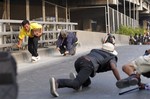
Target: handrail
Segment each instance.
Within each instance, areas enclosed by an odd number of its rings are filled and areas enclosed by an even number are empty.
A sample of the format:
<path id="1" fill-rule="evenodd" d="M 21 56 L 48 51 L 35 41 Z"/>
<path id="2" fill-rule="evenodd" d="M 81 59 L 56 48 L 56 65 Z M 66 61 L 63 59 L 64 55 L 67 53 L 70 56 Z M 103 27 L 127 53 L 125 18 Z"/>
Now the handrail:
<path id="1" fill-rule="evenodd" d="M 36 22 L 42 24 L 47 24 L 45 25 L 50 24 L 56 25 L 56 24 L 60 25 L 58 24 L 63 25 L 70 25 L 68 24 L 73 25 L 79 25 L 77 23 L 69 22 L 51 22 L 37 21 L 30 21 L 30 24 L 32 22 Z M 23 20 L 12 20 L 4 19 L 0 19 L 0 23 L 20 23 L 20 25 Z"/>
<path id="2" fill-rule="evenodd" d="M 10 49 L 14 48 L 11 46 L 16 42 L 17 44 L 18 38 L 19 31 L 21 27 L 21 22 L 24 20 L 12 20 L 4 19 L 0 19 L 0 46 L 1 44 L 0 49 L 6 49 L 8 47 Z M 54 45 L 56 41 L 60 32 L 60 28 L 65 29 L 69 32 L 77 32 L 77 30 L 75 30 L 75 25 L 79 25 L 77 23 L 69 22 L 52 22 L 36 21 L 29 21 L 30 23 L 32 22 L 36 22 L 42 25 L 43 25 L 43 34 L 41 38 L 40 39 L 39 43 L 54 43 Z M 27 36 L 23 41 L 24 44 L 27 44 Z"/>

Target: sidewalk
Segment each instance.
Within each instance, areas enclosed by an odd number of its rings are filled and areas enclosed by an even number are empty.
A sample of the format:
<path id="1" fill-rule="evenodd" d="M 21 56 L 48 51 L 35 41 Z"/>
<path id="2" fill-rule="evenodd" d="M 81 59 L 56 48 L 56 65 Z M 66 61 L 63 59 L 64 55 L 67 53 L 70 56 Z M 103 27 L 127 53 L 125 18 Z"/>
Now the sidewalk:
<path id="1" fill-rule="evenodd" d="M 87 47 L 81 48 L 83 47 L 77 47 L 77 50 L 75 55 L 73 56 L 65 56 L 61 55 L 58 51 L 55 50 L 55 48 L 53 48 L 39 49 L 39 54 L 41 58 L 42 59 L 37 62 L 33 63 L 31 61 L 31 57 L 30 53 L 26 51 L 18 53 L 13 53 L 13 56 L 16 58 L 18 67 L 18 72 L 20 73 L 30 70 L 37 68 L 39 68 L 46 64 L 56 63 L 61 61 L 66 60 L 66 63 L 68 59 L 79 58 L 76 56 L 79 56 L 85 54 L 91 50 L 93 48 L 102 48 L 100 47 L 96 46 L 98 47 Z"/>
<path id="2" fill-rule="evenodd" d="M 56 52 L 51 55 L 47 57 L 42 57 L 42 58 L 39 62 L 35 63 L 28 62 L 20 63 L 18 65 L 18 74 L 19 94 L 18 99 L 54 99 L 54 98 L 50 93 L 49 79 L 50 77 L 61 78 L 69 78 L 69 73 L 72 72 L 76 73 L 74 67 L 74 63 L 77 58 L 87 53 L 93 48 L 99 48 L 99 46 L 97 47 L 81 47 L 77 48 L 77 54 L 74 56 L 65 56 L 65 57 L 60 55 L 59 52 Z M 139 91 L 135 91 L 122 95 L 118 95 L 118 94 L 121 90 L 119 89 L 115 86 L 116 80 L 111 71 L 107 71 L 109 72 L 99 73 L 93 78 L 91 78 L 92 82 L 92 83 L 88 88 L 83 90 L 80 92 L 78 92 L 72 89 L 68 88 L 59 89 L 58 92 L 60 96 L 57 98 L 62 99 L 98 99 L 97 96 L 101 99 L 143 99 L 148 99 L 148 96 L 150 96 L 150 92 L 147 90 Z M 118 51 L 118 61 L 117 66 L 119 70 L 119 72 L 122 78 L 127 77 L 127 76 L 122 70 L 122 65 L 126 63 L 144 53 L 145 49 L 147 49 L 150 47 L 147 45 L 140 45 L 142 46 L 136 45 L 133 45 L 129 46 L 117 46 L 116 50 Z M 142 76 L 142 81 L 145 82 L 149 82 L 149 79 L 143 78 Z"/>

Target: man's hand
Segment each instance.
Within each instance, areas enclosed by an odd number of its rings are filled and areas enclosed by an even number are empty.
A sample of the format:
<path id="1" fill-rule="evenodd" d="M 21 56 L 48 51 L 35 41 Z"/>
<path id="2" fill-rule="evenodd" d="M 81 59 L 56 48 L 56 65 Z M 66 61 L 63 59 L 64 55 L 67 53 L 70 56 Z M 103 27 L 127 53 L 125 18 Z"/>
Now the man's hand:
<path id="1" fill-rule="evenodd" d="M 58 47 L 56 47 L 56 50 L 60 51 L 60 48 Z"/>
<path id="2" fill-rule="evenodd" d="M 40 37 L 42 34 L 42 30 L 40 29 L 35 29 L 31 30 L 32 35 L 35 36 Z"/>
<path id="3" fill-rule="evenodd" d="M 69 51 L 66 51 L 65 54 L 69 54 Z"/>
<path id="4" fill-rule="evenodd" d="M 24 40 L 20 39 L 19 38 L 18 44 L 15 45 L 19 48 L 23 47 L 22 46 L 22 41 Z"/>
<path id="5" fill-rule="evenodd" d="M 16 44 L 17 47 L 20 48 L 22 47 L 21 44 Z"/>

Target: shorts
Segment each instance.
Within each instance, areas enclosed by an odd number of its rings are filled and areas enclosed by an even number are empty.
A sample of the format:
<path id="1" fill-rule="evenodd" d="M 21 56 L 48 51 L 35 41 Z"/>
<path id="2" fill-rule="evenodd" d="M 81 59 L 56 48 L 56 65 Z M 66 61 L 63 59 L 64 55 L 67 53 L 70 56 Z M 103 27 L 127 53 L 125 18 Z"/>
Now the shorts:
<path id="1" fill-rule="evenodd" d="M 135 67 L 136 71 L 140 74 L 145 73 L 150 71 L 150 55 L 146 55 L 148 56 L 141 56 L 132 61 L 130 64 Z"/>

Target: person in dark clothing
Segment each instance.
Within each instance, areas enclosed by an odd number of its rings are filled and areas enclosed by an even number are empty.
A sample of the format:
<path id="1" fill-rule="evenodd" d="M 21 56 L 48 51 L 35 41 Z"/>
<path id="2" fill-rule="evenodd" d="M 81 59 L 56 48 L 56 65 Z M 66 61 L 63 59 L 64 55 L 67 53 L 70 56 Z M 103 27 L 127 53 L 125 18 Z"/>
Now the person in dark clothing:
<path id="1" fill-rule="evenodd" d="M 86 55 L 80 57 L 76 60 L 74 65 L 75 67 L 76 73 L 77 71 L 77 76 L 73 73 L 70 74 L 70 78 L 73 78 L 71 79 L 55 79 L 54 77 L 50 78 L 50 87 L 51 93 L 54 97 L 58 97 L 60 95 L 57 93 L 57 89 L 59 88 L 63 88 L 66 87 L 75 89 L 76 90 L 77 90 L 83 87 L 88 87 L 91 83 L 90 77 L 94 77 L 96 74 L 97 73 L 104 72 L 112 70 L 113 73 L 117 80 L 120 80 L 120 76 L 118 71 L 117 68 L 117 62 L 118 58 L 117 57 L 117 53 L 114 49 L 114 45 L 110 43 L 104 43 L 101 49 L 93 49 Z"/>
<path id="2" fill-rule="evenodd" d="M 104 43 L 108 43 L 107 42 L 114 44 L 112 45 L 115 45 L 115 36 L 110 33 L 108 33 L 106 37 L 104 39 Z"/>
<path id="3" fill-rule="evenodd" d="M 134 44 L 137 45 L 138 43 L 138 34 L 136 32 L 134 36 L 135 41 Z"/>
<path id="4" fill-rule="evenodd" d="M 131 45 L 135 44 L 135 40 L 136 41 L 132 35 L 130 35 L 129 40 L 129 45 Z"/>
<path id="5" fill-rule="evenodd" d="M 73 32 L 67 32 L 66 30 L 62 30 L 61 29 L 60 34 L 56 43 L 57 47 L 57 49 L 61 52 L 59 53 L 64 54 L 64 56 L 68 54 L 70 55 L 74 55 L 76 52 L 76 43 L 78 39 L 77 38 L 75 33 Z"/>

